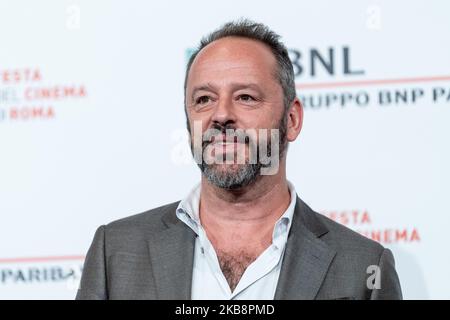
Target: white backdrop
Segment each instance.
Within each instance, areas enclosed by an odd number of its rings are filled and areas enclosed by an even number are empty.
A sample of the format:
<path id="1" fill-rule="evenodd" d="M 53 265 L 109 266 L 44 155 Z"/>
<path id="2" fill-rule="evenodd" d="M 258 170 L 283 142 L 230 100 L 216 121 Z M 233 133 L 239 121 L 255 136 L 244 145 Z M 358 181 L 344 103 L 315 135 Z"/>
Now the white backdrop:
<path id="1" fill-rule="evenodd" d="M 228 20 L 246 17 L 265 23 L 282 35 L 296 65 L 298 92 L 305 104 L 304 128 L 298 140 L 289 147 L 288 177 L 296 186 L 299 196 L 313 208 L 393 249 L 405 298 L 450 299 L 449 251 L 450 206 L 448 200 L 450 185 L 450 121 L 450 1 L 260 1 L 70 1 L 0 1 L 0 299 L 20 298 L 71 299 L 75 296 L 84 256 L 96 229 L 99 225 L 182 198 L 199 179 L 199 171 L 190 159 L 186 142 L 183 103 L 183 81 L 186 57 L 202 36 Z"/>

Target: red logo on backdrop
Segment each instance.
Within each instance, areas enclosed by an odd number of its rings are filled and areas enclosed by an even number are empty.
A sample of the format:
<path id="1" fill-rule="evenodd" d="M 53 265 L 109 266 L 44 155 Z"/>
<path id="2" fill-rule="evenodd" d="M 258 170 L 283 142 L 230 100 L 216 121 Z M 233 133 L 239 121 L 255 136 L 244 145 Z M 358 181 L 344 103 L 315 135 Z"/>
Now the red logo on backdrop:
<path id="1" fill-rule="evenodd" d="M 40 68 L 24 68 L 22 69 L 0 70 L 0 121 L 23 121 L 43 119 L 52 119 L 56 117 L 57 109 L 63 102 L 75 99 L 81 99 L 87 97 L 87 92 L 84 84 L 49 84 L 45 82 Z"/>
<path id="2" fill-rule="evenodd" d="M 422 241 L 418 229 L 415 227 L 404 227 L 376 228 L 372 226 L 372 218 L 367 210 L 359 210 L 342 210 L 322 211 L 321 213 L 331 219 L 341 224 L 349 227 L 359 233 L 371 239 L 384 244 L 413 243 Z"/>

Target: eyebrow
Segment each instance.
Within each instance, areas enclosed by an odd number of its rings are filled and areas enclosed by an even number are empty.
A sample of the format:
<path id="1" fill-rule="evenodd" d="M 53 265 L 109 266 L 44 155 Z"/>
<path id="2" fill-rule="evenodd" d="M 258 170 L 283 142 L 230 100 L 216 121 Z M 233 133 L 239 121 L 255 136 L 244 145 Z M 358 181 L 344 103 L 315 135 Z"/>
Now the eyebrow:
<path id="1" fill-rule="evenodd" d="M 197 93 L 199 91 L 216 91 L 214 86 L 210 83 L 208 83 L 206 84 L 194 87 L 192 91 L 191 97 L 193 100 L 195 93 Z"/>
<path id="2" fill-rule="evenodd" d="M 231 86 L 232 91 L 234 91 L 242 89 L 251 89 L 259 91 L 261 91 L 261 87 L 258 84 L 254 83 L 232 83 Z M 192 91 L 191 97 L 193 98 L 195 94 L 199 91 L 217 91 L 216 87 L 210 83 L 194 87 Z"/>

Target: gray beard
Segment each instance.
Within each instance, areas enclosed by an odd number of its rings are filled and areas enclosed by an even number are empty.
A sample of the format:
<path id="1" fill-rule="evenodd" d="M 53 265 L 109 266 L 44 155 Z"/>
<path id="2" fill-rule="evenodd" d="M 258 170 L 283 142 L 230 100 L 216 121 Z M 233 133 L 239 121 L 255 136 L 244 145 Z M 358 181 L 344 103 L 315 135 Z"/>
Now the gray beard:
<path id="1" fill-rule="evenodd" d="M 233 190 L 242 188 L 251 184 L 256 181 L 260 173 L 261 167 L 262 169 L 262 164 L 258 163 L 254 164 L 239 164 L 237 170 L 232 171 L 228 170 L 218 170 L 214 164 L 209 165 L 202 161 L 202 164 L 198 164 L 200 169 L 209 182 L 216 186 L 220 188 Z"/>
<path id="2" fill-rule="evenodd" d="M 207 164 L 202 158 L 202 163 L 198 165 L 202 173 L 210 183 L 220 188 L 234 190 L 253 184 L 257 180 L 260 175 L 261 169 L 265 167 L 270 167 L 270 163 L 267 165 L 260 163 L 258 155 L 258 160 L 255 164 L 251 163 L 243 164 L 239 164 L 237 170 L 220 170 L 215 168 L 216 164 Z M 286 138 L 287 130 L 287 112 L 285 111 L 279 124 L 280 139 L 279 152 L 279 156 L 280 162 L 284 154 L 284 152 L 287 147 L 287 142 Z M 269 140 L 266 148 L 269 158 L 272 152 L 271 149 L 271 143 Z M 203 146 L 202 152 L 204 152 L 206 146 Z M 193 147 L 191 144 L 191 150 L 193 154 Z M 188 125 L 188 132 L 190 133 L 190 128 Z M 257 152 L 259 156 L 259 147 Z"/>
<path id="3" fill-rule="evenodd" d="M 198 165 L 203 174 L 209 182 L 218 187 L 224 189 L 234 190 L 242 188 L 252 184 L 257 180 L 260 175 L 262 168 L 270 166 L 272 164 L 262 164 L 259 160 L 259 156 L 256 164 L 251 163 L 243 164 L 239 164 L 237 170 L 226 170 L 217 169 L 215 164 L 208 164 L 203 161 Z M 281 160 L 284 155 L 284 152 L 287 146 L 286 135 L 287 128 L 286 124 L 287 120 L 283 114 L 283 118 L 280 122 L 279 128 L 280 132 L 279 159 Z M 271 142 L 269 141 L 266 148 L 269 158 L 272 152 L 271 147 Z M 259 153 L 259 147 L 257 151 Z"/>

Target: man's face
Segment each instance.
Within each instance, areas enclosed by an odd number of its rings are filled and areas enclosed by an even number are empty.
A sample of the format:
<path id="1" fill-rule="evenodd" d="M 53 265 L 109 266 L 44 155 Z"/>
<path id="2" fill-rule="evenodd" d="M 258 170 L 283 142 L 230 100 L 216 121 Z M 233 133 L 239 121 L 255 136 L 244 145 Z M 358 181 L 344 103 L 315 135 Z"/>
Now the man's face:
<path id="1" fill-rule="evenodd" d="M 202 134 L 206 134 L 208 129 L 215 129 L 212 139 L 208 138 L 202 145 L 202 153 L 205 159 L 199 165 L 204 174 L 209 181 L 222 188 L 234 189 L 247 185 L 256 180 L 261 168 L 261 164 L 252 164 L 249 160 L 250 155 L 249 144 L 259 145 L 266 144 L 270 153 L 270 130 L 267 135 L 262 136 L 260 129 L 277 129 L 286 125 L 283 119 L 284 115 L 283 92 L 281 86 L 275 76 L 277 66 L 275 58 L 269 48 L 264 44 L 254 40 L 234 37 L 228 37 L 213 42 L 204 48 L 197 56 L 191 67 L 188 77 L 186 92 L 186 105 L 192 141 L 195 133 L 194 125 L 200 121 Z M 226 129 L 239 129 L 256 132 L 256 136 L 250 137 L 245 141 L 231 141 L 225 137 Z M 208 157 L 219 158 L 224 158 L 231 153 L 236 161 L 237 152 L 245 152 L 245 163 L 230 162 L 220 163 L 208 163 Z M 281 128 L 280 141 L 283 145 L 285 128 Z"/>

